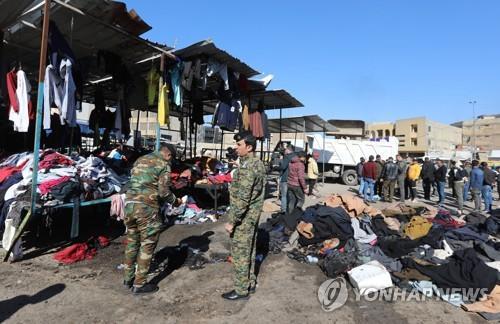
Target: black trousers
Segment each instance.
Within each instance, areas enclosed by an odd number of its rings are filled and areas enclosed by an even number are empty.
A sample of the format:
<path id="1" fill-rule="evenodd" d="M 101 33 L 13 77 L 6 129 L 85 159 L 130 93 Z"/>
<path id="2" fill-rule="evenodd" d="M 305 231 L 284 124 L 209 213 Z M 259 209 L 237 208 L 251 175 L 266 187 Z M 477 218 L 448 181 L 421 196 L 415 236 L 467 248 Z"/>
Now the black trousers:
<path id="1" fill-rule="evenodd" d="M 434 181 L 430 179 L 423 179 L 423 183 L 424 199 L 428 200 L 430 199 L 432 184 Z"/>
<path id="2" fill-rule="evenodd" d="M 308 195 L 313 195 L 313 190 L 317 181 L 317 179 L 308 179 L 308 184 L 309 188 L 308 191 Z"/>

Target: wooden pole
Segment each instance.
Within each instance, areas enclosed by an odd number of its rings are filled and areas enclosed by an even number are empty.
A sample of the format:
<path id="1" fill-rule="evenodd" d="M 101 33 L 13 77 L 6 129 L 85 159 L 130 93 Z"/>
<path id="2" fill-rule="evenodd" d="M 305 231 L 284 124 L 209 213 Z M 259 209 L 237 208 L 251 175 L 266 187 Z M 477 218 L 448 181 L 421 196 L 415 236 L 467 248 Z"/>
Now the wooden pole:
<path id="1" fill-rule="evenodd" d="M 43 25 L 41 39 L 41 44 L 39 64 L 39 77 L 37 99 L 36 119 L 35 126 L 34 153 L 32 169 L 32 175 L 31 198 L 30 211 L 26 215 L 17 231 L 4 259 L 4 262 L 8 260 L 11 253 L 16 243 L 21 236 L 30 217 L 34 215 L 36 210 L 36 201 L 38 178 L 38 174 L 39 154 L 41 133 L 44 92 L 44 80 L 45 74 L 48 39 L 49 22 L 50 14 L 50 0 L 45 0 L 44 7 Z"/>

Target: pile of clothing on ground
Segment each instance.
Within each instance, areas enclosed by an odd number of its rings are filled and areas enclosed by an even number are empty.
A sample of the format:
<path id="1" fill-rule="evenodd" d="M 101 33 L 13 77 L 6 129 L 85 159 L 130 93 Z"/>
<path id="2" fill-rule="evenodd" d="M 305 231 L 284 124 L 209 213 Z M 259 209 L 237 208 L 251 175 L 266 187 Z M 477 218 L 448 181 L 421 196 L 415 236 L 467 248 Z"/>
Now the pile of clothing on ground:
<path id="1" fill-rule="evenodd" d="M 380 211 L 366 204 L 360 199 L 352 195 L 332 195 L 322 203 L 307 208 L 303 211 L 298 209 L 287 215 L 277 215 L 260 226 L 269 234 L 269 251 L 276 253 L 283 251 L 291 258 L 301 262 L 318 264 L 325 274 L 332 278 L 347 274 L 353 286 L 361 290 L 380 290 L 396 285 L 403 289 L 413 288 L 423 291 L 432 291 L 443 300 L 470 311 L 478 312 L 486 318 L 500 318 L 500 272 L 500 240 L 498 236 L 500 227 L 500 210 L 495 210 L 489 218 L 480 213 L 471 213 L 462 219 L 452 216 L 448 210 L 397 204 Z M 451 288 L 476 289 L 480 293 L 466 296 L 458 293 L 448 293 Z"/>
<path id="2" fill-rule="evenodd" d="M 108 197 L 115 193 L 120 192 L 129 179 L 128 175 L 119 175 L 105 164 L 101 159 L 93 156 L 86 157 L 75 155 L 70 157 L 51 150 L 40 151 L 40 155 L 36 201 L 38 207 L 44 207 L 45 211 L 58 205 L 71 202 L 76 203 Z M 9 156 L 0 162 L 0 233 L 3 237 L 2 244 L 5 249 L 9 249 L 16 230 L 22 219 L 22 213 L 29 209 L 31 197 L 31 192 L 33 157 L 33 153 L 26 152 Z M 19 241 L 14 249 L 14 259 L 22 257 L 21 242 Z"/>
<path id="3" fill-rule="evenodd" d="M 181 198 L 182 204 L 176 207 L 172 206 L 173 205 L 167 203 L 161 207 L 161 212 L 165 223 L 182 224 L 194 224 L 203 223 L 209 221 L 213 222 L 217 222 L 218 218 L 225 212 L 221 210 L 221 211 L 206 210 L 199 208 L 196 202 L 193 197 L 187 195 Z"/>

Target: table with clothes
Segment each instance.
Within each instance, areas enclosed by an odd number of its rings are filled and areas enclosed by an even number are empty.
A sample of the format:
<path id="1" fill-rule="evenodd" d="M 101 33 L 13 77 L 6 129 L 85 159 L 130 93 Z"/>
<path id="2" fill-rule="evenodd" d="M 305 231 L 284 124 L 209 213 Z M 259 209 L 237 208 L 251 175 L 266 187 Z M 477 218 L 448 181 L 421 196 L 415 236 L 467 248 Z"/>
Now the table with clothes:
<path id="1" fill-rule="evenodd" d="M 499 237 L 500 209 L 494 210 L 489 218 L 480 213 L 474 212 L 462 218 L 455 217 L 448 210 L 398 203 L 383 210 L 373 208 L 354 195 L 334 195 L 326 198 L 323 202 L 303 210 L 297 209 L 288 214 L 276 214 L 260 226 L 261 231 L 265 231 L 269 250 L 274 253 L 285 252 L 291 258 L 300 262 L 317 264 L 328 277 L 347 275 L 354 288 L 378 287 L 382 289 L 396 285 L 402 289 L 416 289 L 420 291 L 424 287 L 446 302 L 469 311 L 479 312 L 485 318 L 500 318 L 500 305 L 497 301 L 500 289 L 500 241 Z M 452 289 L 477 289 L 477 294 L 449 294 Z M 364 271 L 370 275 L 356 276 Z"/>
<path id="2" fill-rule="evenodd" d="M 106 165 L 105 161 L 91 155 L 87 157 L 77 155 L 69 156 L 50 150 L 40 151 L 40 156 L 36 199 L 37 209 L 42 213 L 48 213 L 59 208 L 73 208 L 71 238 L 78 237 L 79 207 L 99 203 L 109 203 L 109 197 L 124 190 L 129 178 L 127 174 L 120 175 Z M 6 157 L 0 164 L 0 235 L 2 235 L 2 245 L 5 250 L 10 248 L 15 233 L 20 224 L 22 219 L 30 207 L 33 157 L 33 153 L 24 152 Z M 19 240 L 13 253 L 14 259 L 22 257 L 21 240 Z"/>

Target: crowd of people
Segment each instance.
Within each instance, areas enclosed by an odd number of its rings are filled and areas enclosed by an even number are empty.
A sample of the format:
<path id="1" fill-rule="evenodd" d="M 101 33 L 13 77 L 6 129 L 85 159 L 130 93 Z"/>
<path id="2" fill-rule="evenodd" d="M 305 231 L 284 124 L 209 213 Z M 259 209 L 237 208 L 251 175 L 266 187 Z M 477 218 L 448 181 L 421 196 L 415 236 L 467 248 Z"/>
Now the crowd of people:
<path id="1" fill-rule="evenodd" d="M 485 162 L 480 162 L 476 160 L 459 162 L 451 160 L 448 166 L 443 160 L 438 159 L 434 161 L 426 157 L 422 164 L 415 158 L 404 159 L 401 155 L 396 155 L 396 162 L 391 156 L 384 162 L 379 155 L 375 157 L 370 155 L 367 161 L 362 157 L 356 167 L 357 174 L 359 181 L 359 195 L 367 202 L 374 202 L 375 196 L 386 202 L 392 202 L 395 194 L 396 184 L 398 189 L 400 202 L 407 200 L 414 202 L 418 200 L 417 183 L 422 179 L 422 187 L 424 194 L 423 200 L 431 201 L 431 197 L 437 192 L 438 197 L 437 204 L 442 207 L 445 202 L 445 189 L 448 182 L 448 187 L 452 189 L 452 194 L 457 204 L 457 212 L 462 215 L 464 208 L 464 201 L 472 200 L 474 204 L 474 211 L 483 211 L 488 213 L 492 211 L 493 193 L 496 187 L 500 200 L 500 165 L 494 170 Z"/>
<path id="2" fill-rule="evenodd" d="M 316 152 L 312 154 L 307 154 L 303 151 L 295 152 L 295 147 L 289 143 L 284 149 L 284 156 L 279 165 L 280 177 L 280 185 L 279 187 L 281 199 L 281 213 L 287 214 L 297 208 L 302 208 L 305 201 L 305 196 L 307 195 L 314 199 L 318 197 L 318 190 L 315 188 L 319 173 L 317 162 L 320 155 Z"/>

